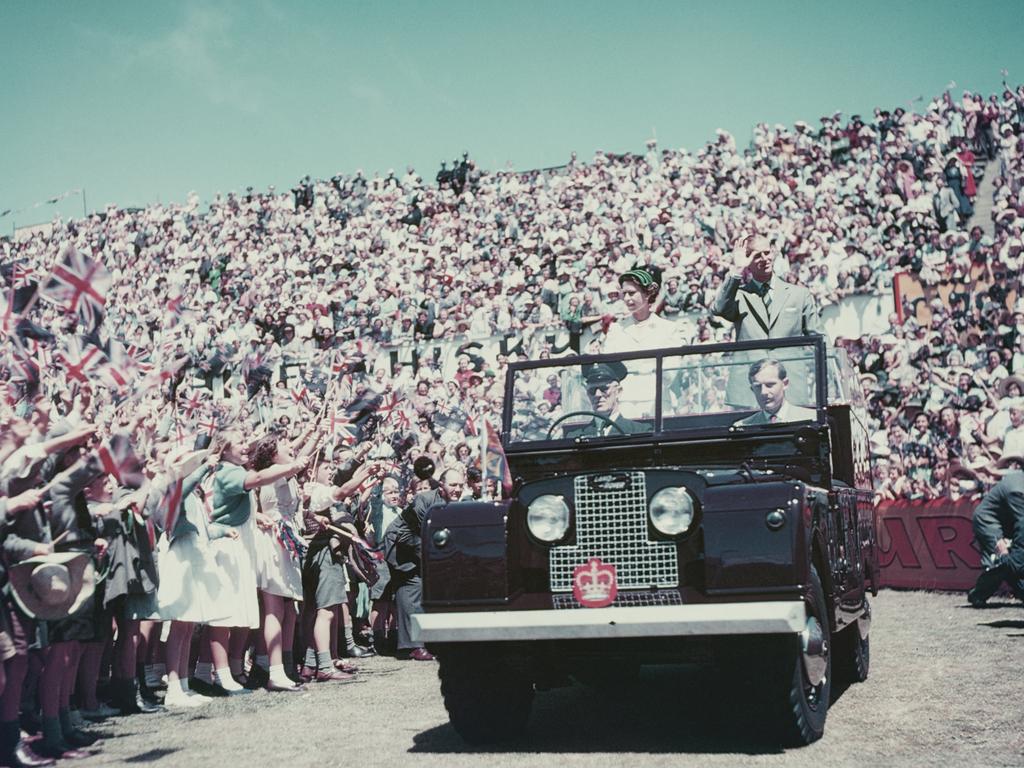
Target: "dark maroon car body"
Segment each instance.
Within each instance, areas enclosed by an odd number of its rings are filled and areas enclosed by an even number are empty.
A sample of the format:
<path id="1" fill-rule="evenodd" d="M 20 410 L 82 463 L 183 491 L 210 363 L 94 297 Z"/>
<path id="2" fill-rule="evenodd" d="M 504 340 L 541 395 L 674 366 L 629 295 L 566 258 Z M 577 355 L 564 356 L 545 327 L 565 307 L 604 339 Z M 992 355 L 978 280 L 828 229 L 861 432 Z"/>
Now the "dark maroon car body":
<path id="1" fill-rule="evenodd" d="M 538 439 L 514 439 L 527 433 L 516 426 L 517 375 L 536 378 L 558 370 L 567 382 L 567 360 L 518 363 L 510 367 L 502 436 L 515 487 L 508 500 L 465 501 L 432 508 L 423 526 L 423 613 L 414 619 L 423 639 L 440 658 L 442 683 L 453 723 L 468 741 L 485 742 L 522 733 L 534 689 L 563 674 L 591 680 L 595 669 L 704 659 L 729 672 L 754 644 L 775 649 L 762 663 L 781 668 L 781 679 L 765 693 L 778 708 L 782 740 L 802 745 L 822 736 L 833 676 L 864 680 L 868 664 L 869 594 L 877 591 L 878 565 L 866 419 L 858 382 L 841 352 L 829 348 L 821 337 L 752 342 L 571 359 L 579 367 L 620 359 L 654 381 L 645 432 L 594 439 L 568 439 L 552 431 Z M 746 374 L 745 362 L 762 356 L 805 360 L 815 418 L 754 428 L 742 424 L 757 408 L 675 416 L 668 401 L 696 397 L 690 390 L 700 374 L 709 390 L 732 374 L 725 362 Z M 683 534 L 665 535 L 653 525 L 652 499 L 663 488 L 682 488 L 692 501 L 692 523 Z M 590 556 L 616 567 L 618 583 L 611 603 L 590 609 L 580 598 L 578 575 Z M 541 497 L 563 498 L 571 513 L 568 528 L 556 542 L 539 541 L 527 522 L 531 503 Z M 485 677 L 491 697 L 472 682 L 475 664 L 509 671 Z M 493 694 L 512 700 L 512 711 L 483 712 Z M 717 361 L 716 380 L 699 364 Z"/>

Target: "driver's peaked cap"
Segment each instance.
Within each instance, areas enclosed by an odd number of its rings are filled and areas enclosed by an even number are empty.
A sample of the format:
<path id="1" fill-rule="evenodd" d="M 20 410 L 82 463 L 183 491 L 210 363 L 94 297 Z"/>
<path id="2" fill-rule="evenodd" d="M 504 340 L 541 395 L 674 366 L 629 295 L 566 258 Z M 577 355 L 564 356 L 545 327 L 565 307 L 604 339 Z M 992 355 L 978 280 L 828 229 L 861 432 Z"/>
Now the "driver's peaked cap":
<path id="1" fill-rule="evenodd" d="M 612 361 L 586 365 L 583 366 L 582 374 L 587 385 L 605 384 L 615 381 L 620 381 L 625 378 L 628 372 L 626 367 L 621 361 Z"/>

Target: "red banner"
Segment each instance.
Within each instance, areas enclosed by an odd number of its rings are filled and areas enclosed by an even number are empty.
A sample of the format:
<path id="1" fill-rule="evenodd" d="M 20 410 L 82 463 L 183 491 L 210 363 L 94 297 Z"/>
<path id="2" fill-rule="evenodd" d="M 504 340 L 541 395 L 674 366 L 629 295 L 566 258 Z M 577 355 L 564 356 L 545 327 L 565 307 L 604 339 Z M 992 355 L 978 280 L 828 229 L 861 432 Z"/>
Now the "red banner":
<path id="1" fill-rule="evenodd" d="M 881 587 L 965 591 L 973 587 L 980 570 L 980 553 L 973 540 L 971 517 L 978 500 L 957 500 L 944 499 L 927 502 L 897 501 L 882 502 L 878 507 L 879 558 L 881 569 Z"/>

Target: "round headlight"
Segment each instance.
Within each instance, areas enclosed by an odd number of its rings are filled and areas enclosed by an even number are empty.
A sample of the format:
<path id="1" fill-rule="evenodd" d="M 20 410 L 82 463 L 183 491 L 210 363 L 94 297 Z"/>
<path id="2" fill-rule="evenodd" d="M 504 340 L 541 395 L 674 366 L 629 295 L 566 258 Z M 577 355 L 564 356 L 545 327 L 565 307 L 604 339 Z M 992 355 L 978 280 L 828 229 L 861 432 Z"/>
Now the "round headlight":
<path id="1" fill-rule="evenodd" d="M 563 538 L 569 526 L 569 509 L 563 497 L 554 495 L 541 495 L 528 506 L 527 523 L 531 534 L 538 539 L 545 542 L 553 542 Z"/>
<path id="2" fill-rule="evenodd" d="M 676 535 L 685 532 L 693 522 L 694 514 L 694 501 L 685 487 L 669 487 L 658 491 L 651 500 L 649 513 L 651 521 L 655 529 L 666 535 Z"/>

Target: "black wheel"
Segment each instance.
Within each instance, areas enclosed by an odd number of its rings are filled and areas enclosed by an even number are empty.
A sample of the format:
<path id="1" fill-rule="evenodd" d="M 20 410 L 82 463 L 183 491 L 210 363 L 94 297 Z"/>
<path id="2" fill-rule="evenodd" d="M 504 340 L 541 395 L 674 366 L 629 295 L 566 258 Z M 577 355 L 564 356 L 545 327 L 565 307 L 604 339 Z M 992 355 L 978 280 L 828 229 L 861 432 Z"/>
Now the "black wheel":
<path id="1" fill-rule="evenodd" d="M 787 643 L 775 696 L 779 714 L 780 735 L 785 744 L 793 746 L 807 745 L 822 737 L 831 696 L 832 656 L 830 627 L 823 588 L 816 569 L 812 565 L 809 594 L 805 598 L 807 617 L 804 631 L 794 640 Z"/>
<path id="2" fill-rule="evenodd" d="M 870 636 L 866 633 L 863 637 L 860 628 L 855 624 L 836 634 L 833 645 L 834 657 L 835 678 L 838 684 L 848 684 L 864 682 L 868 678 L 870 667 Z M 870 621 L 870 609 L 868 605 L 865 620 Z"/>
<path id="3" fill-rule="evenodd" d="M 468 648 L 448 647 L 438 653 L 441 690 L 451 723 L 462 738 L 469 744 L 486 744 L 512 740 L 523 736 L 532 705 L 534 690 L 528 662 L 524 657 L 485 648 Z"/>
<path id="4" fill-rule="evenodd" d="M 581 661 L 574 664 L 571 669 L 571 676 L 582 685 L 604 691 L 615 691 L 636 683 L 640 675 L 641 665 L 636 659 L 616 658 L 614 659 L 597 659 Z"/>

